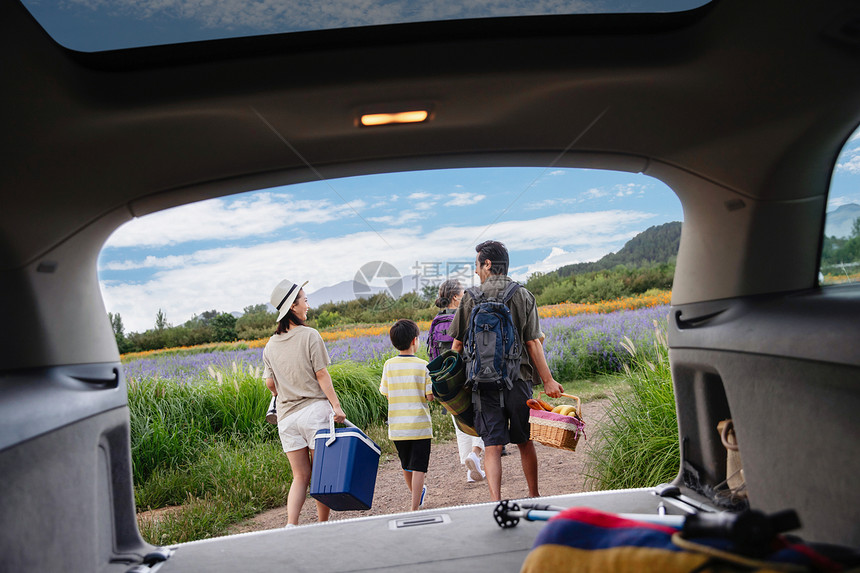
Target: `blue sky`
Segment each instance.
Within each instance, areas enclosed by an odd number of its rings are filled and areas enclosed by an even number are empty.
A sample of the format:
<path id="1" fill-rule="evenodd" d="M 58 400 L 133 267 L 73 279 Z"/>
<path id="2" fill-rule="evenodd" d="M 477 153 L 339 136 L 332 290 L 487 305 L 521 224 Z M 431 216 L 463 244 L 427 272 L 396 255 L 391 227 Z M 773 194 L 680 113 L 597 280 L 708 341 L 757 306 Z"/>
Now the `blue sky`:
<path id="1" fill-rule="evenodd" d="M 108 241 L 99 260 L 99 274 L 108 311 L 119 312 L 128 331 L 151 329 L 159 307 L 165 310 L 169 322 L 179 324 L 204 310 L 240 311 L 246 306 L 267 301 L 272 288 L 281 278 L 312 282 L 306 287 L 313 305 L 313 290 L 352 279 L 362 264 L 379 259 L 393 264 L 403 276 L 419 273 L 432 280 L 433 265 L 474 261 L 474 245 L 489 238 L 505 242 L 511 253 L 511 276 L 523 280 L 533 272 L 552 270 L 566 264 L 593 260 L 618 249 L 629 239 L 650 226 L 683 219 L 680 204 L 673 192 L 662 183 L 645 175 L 593 170 L 526 168 L 481 168 L 383 174 L 300 184 L 200 202 L 136 219 L 119 228 Z"/>

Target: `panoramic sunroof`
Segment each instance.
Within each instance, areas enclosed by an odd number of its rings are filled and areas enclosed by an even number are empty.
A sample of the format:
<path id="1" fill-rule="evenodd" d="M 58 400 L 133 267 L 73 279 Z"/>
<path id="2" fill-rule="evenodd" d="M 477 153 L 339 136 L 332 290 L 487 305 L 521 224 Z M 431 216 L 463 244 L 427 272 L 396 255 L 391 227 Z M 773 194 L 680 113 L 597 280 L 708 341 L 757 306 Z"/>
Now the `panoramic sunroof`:
<path id="1" fill-rule="evenodd" d="M 262 0 L 73 0 L 58 2 L 43 0 L 21 0 L 42 26 L 58 43 L 73 50 L 91 52 L 217 39 L 390 24 L 481 18 L 548 15 L 680 12 L 705 5 L 710 0 L 546 0 L 540 3 L 529 0 L 499 0 L 475 3 L 451 0 L 296 0 L 283 2 Z"/>

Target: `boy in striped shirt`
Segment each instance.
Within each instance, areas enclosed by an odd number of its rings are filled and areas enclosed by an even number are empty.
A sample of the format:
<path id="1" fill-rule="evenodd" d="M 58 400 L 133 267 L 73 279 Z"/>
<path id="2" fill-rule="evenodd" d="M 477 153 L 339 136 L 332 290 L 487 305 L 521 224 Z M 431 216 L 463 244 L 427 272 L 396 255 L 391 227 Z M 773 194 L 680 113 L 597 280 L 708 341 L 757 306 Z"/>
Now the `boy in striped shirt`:
<path id="1" fill-rule="evenodd" d="M 389 334 L 393 345 L 399 351 L 399 355 L 385 361 L 379 390 L 388 399 L 388 434 L 397 449 L 407 486 L 411 494 L 411 510 L 418 510 L 423 506 L 426 499 L 425 475 L 429 464 L 432 426 L 428 402 L 433 400 L 431 380 L 426 361 L 415 356 L 419 343 L 419 328 L 413 320 L 400 319 L 391 328 Z"/>

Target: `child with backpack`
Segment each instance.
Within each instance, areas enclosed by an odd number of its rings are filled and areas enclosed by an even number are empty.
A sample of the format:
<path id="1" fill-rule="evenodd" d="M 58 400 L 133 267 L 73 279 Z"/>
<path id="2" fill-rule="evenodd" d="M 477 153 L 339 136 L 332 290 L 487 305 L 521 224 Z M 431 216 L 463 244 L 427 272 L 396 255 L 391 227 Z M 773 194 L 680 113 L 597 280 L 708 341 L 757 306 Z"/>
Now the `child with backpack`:
<path id="1" fill-rule="evenodd" d="M 406 483 L 411 495 L 411 510 L 418 510 L 425 504 L 426 496 L 425 477 L 429 463 L 432 433 L 432 425 L 428 402 L 433 400 L 432 383 L 427 367 L 427 362 L 415 356 L 419 343 L 419 327 L 413 320 L 400 319 L 391 328 L 389 333 L 392 344 L 398 349 L 399 355 L 387 360 L 384 365 L 379 391 L 388 399 L 388 434 L 397 450 Z"/>
<path id="2" fill-rule="evenodd" d="M 432 360 L 451 347 L 454 339 L 447 332 L 462 298 L 464 293 L 464 288 L 460 282 L 454 279 L 450 279 L 440 284 L 439 295 L 434 304 L 442 310 L 432 320 L 428 336 L 427 347 L 428 356 Z M 483 440 L 479 437 L 469 435 L 461 431 L 455 422 L 454 427 L 457 439 L 460 460 L 467 470 L 467 483 L 472 483 L 483 480 L 486 476 L 481 464 L 481 458 L 484 448 Z"/>

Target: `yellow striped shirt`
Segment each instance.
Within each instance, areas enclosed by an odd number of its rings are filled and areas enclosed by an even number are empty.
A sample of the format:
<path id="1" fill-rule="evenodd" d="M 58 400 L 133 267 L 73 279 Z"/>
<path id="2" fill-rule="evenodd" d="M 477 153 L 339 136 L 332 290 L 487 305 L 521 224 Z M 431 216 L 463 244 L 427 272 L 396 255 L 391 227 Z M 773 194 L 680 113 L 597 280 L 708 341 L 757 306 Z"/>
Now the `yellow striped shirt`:
<path id="1" fill-rule="evenodd" d="M 426 395 L 432 394 L 432 384 L 427 367 L 427 362 L 414 356 L 400 355 L 387 360 L 384 366 L 379 391 L 387 397 L 389 405 L 388 410 L 389 438 L 393 440 L 411 440 L 432 438 L 432 424 Z"/>

